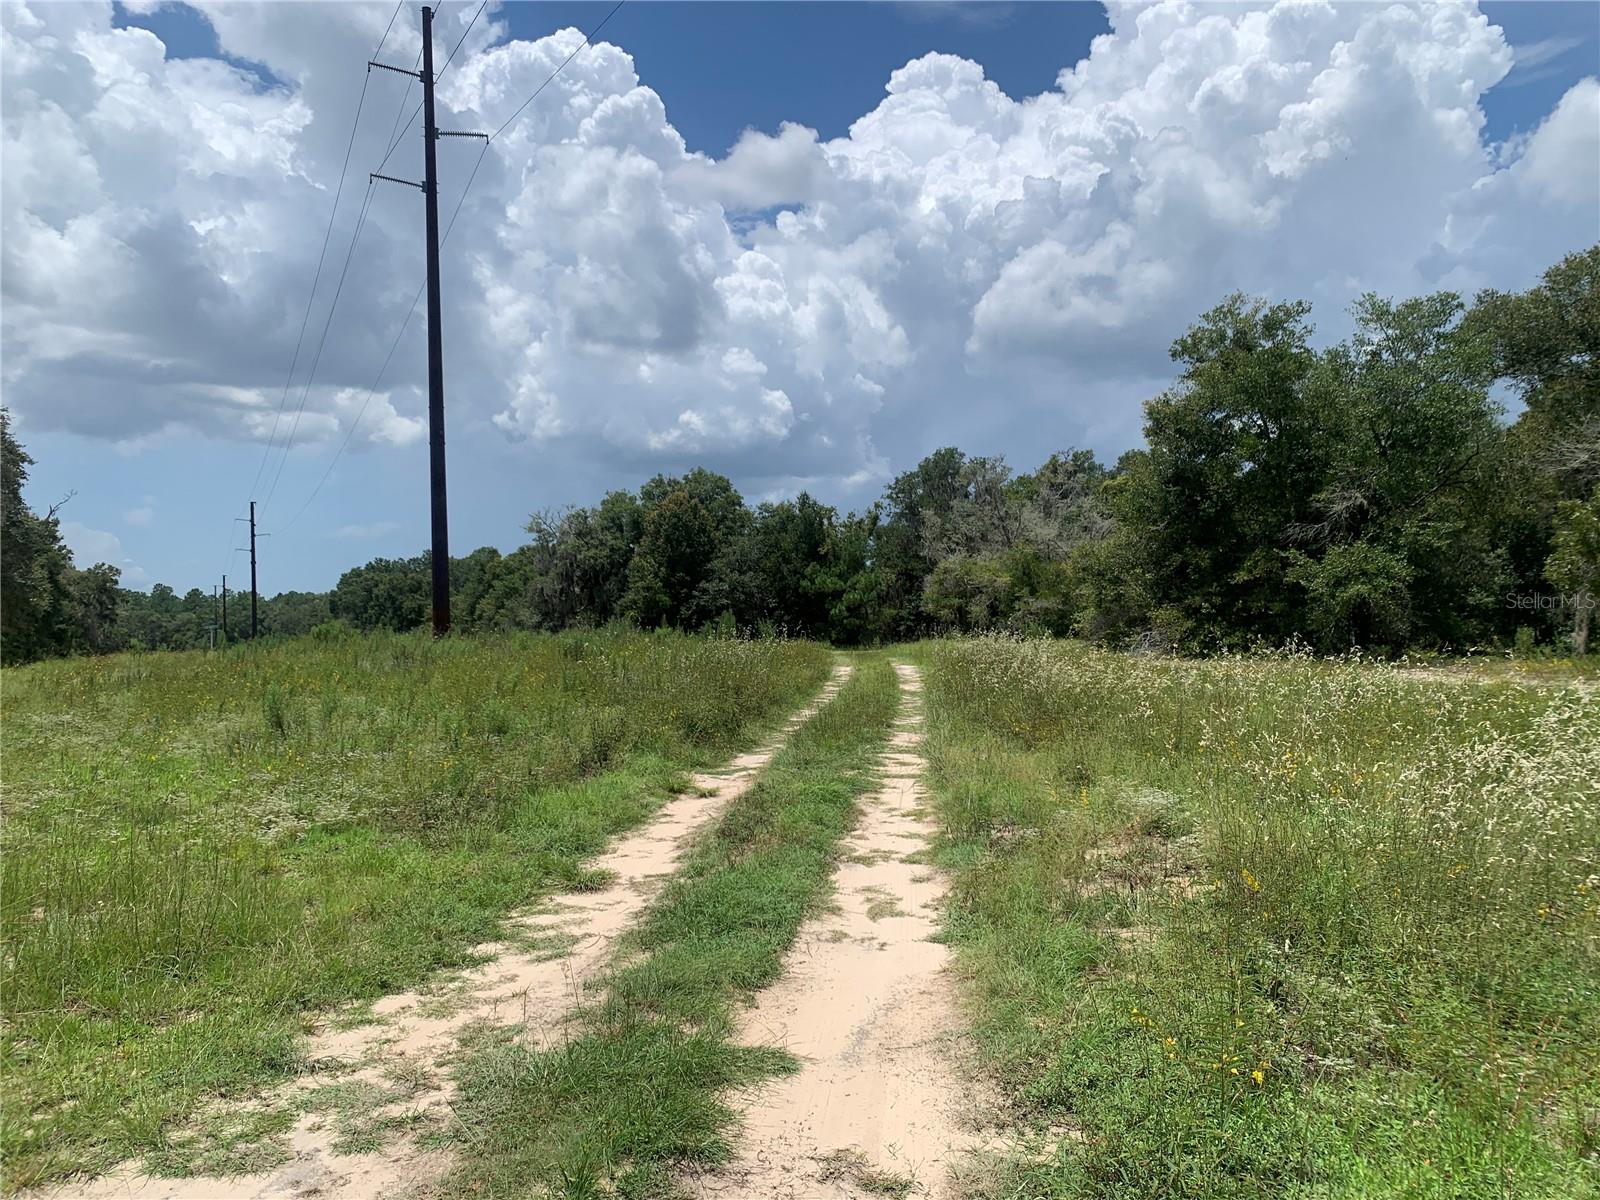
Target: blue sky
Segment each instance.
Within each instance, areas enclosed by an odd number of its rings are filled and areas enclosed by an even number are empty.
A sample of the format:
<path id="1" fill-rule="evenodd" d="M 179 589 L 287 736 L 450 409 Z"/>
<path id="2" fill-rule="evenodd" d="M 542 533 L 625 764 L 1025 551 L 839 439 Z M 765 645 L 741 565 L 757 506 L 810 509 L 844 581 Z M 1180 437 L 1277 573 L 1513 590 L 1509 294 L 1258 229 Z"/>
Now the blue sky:
<path id="1" fill-rule="evenodd" d="M 898 366 L 840 367 L 840 380 L 861 379 L 875 400 L 842 402 L 837 386 L 809 412 L 792 382 L 780 390 L 786 399 L 749 400 L 753 411 L 699 412 L 645 441 L 612 435 L 626 413 L 580 399 L 593 349 L 576 348 L 550 376 L 579 398 L 561 425 L 578 432 L 550 440 L 535 427 L 539 402 L 486 398 L 506 378 L 495 353 L 520 370 L 518 334 L 487 346 L 483 294 L 466 292 L 447 320 L 446 363 L 452 407 L 452 549 L 460 555 L 483 543 L 512 549 L 530 510 L 596 500 L 603 491 L 702 460 L 729 471 L 752 499 L 808 487 L 846 508 L 871 502 L 888 474 L 911 467 L 917 455 L 951 441 L 974 453 L 1003 451 L 1020 470 L 1067 444 L 1089 445 L 1108 459 L 1137 441 L 1137 402 L 1159 384 L 1160 354 L 1174 332 L 1172 315 L 1092 338 L 1062 370 L 1028 348 L 1030 300 L 1020 300 L 1001 367 L 965 366 L 966 391 L 943 392 L 948 365 L 919 366 L 945 315 L 899 313 L 893 279 L 884 278 L 878 293 L 888 321 L 911 335 Z M 776 136 L 785 121 L 807 126 L 823 139 L 842 138 L 883 100 L 890 73 L 935 50 L 972 61 L 1014 101 L 1052 90 L 1058 74 L 1089 54 L 1091 39 L 1112 29 L 1104 8 L 1093 4 L 650 3 L 634 0 L 614 16 L 600 39 L 630 53 L 641 84 L 655 91 L 688 152 L 723 161 L 748 128 Z M 17 401 L 22 436 L 36 461 L 29 495 L 37 507 L 74 492 L 62 515 L 80 557 L 116 560 L 136 587 L 157 581 L 209 589 L 226 562 L 233 587 L 247 571 L 232 522 L 262 455 L 262 442 L 205 424 L 116 439 L 50 417 L 44 400 Z M 425 445 L 401 440 L 418 398 L 395 398 L 394 441 L 347 455 L 305 519 L 281 528 L 328 463 L 332 444 L 308 439 L 291 457 L 262 548 L 263 591 L 331 586 L 341 570 L 379 554 L 415 554 L 426 542 Z M 1600 70 L 1600 7 L 1588 3 L 1484 3 L 1518 58 L 1514 68 L 1481 96 L 1486 142 L 1497 143 L 1533 134 L 1577 83 Z M 164 43 L 167 60 L 218 58 L 243 66 L 250 41 L 230 27 L 220 36 L 206 17 L 182 4 L 144 12 L 117 9 L 109 24 L 147 29 Z M 505 6 L 497 44 L 536 40 L 567 26 L 589 29 L 611 8 L 610 2 Z M 1458 255 L 1456 278 L 1524 287 L 1551 254 L 1542 242 L 1536 249 L 1495 244 Z M 1217 295 L 1222 284 L 1317 296 L 1321 318 L 1333 271 L 1278 278 L 1260 267 L 1230 273 L 1225 260 L 1194 283 L 1195 295 Z M 275 27 L 253 84 L 266 102 L 280 103 L 300 87 L 296 43 Z M 776 238 L 775 213 L 784 208 L 816 217 L 808 237 L 851 212 L 796 193 L 794 200 L 746 202 L 747 214 L 727 227 L 737 233 L 759 225 Z M 545 263 L 545 251 L 516 249 L 501 233 L 500 246 L 466 247 L 445 266 L 453 287 L 468 288 L 476 261 L 497 271 L 503 260 Z M 1001 288 L 1032 256 L 1019 254 L 1010 269 L 990 271 L 982 306 L 963 301 L 970 357 L 978 356 L 986 316 L 1000 310 Z M 352 89 L 325 103 L 309 84 L 305 94 L 330 145 L 332 177 L 354 99 Z M 780 449 L 810 427 L 822 445 L 873 444 L 831 477 L 806 454 Z M 262 20 L 311 27 L 347 17 L 321 5 L 280 5 Z M 302 240 L 319 241 L 327 209 L 327 191 L 291 207 Z M 400 253 L 408 253 L 405 202 L 381 193 L 373 202 Z M 695 187 L 765 191 L 760 164 Z M 445 4 L 439 37 L 448 46 L 475 4 Z M 522 210 L 497 203 L 465 214 L 493 229 Z M 1575 249 L 1595 227 L 1579 218 L 1549 246 Z M 830 426 L 843 402 L 872 407 L 872 418 Z M 409 342 L 394 366 L 398 376 L 419 372 L 422 362 Z M 1348 286 L 1389 283 L 1376 264 L 1369 275 L 1352 266 Z M 144 196 L 130 183 L 129 204 L 158 205 L 160 180 Z M 1416 262 L 1430 261 L 1425 230 L 1406 245 Z M 746 342 L 731 334 L 714 361 L 725 364 Z M 448 203 L 451 173 L 466 170 L 460 158 L 444 163 Z M 350 53 L 350 85 L 361 85 L 359 54 Z M 1069 325 L 1057 322 L 1039 336 L 1076 336 Z M 540 292 L 536 267 L 516 287 Z M 157 340 L 146 353 L 152 363 L 169 357 Z M 384 124 L 398 91 L 381 92 Z M 238 183 L 240 206 L 252 204 L 250 183 Z M 721 440 L 704 432 L 707 422 L 726 426 Z M 465 55 L 486 54 L 493 48 L 475 41 Z M 1099 348 L 1124 360 L 1098 365 Z M 340 216 L 334 250 L 350 231 Z M 485 120 L 505 110 L 484 101 Z M 378 26 L 393 6 L 379 1 Z M 585 425 L 585 407 L 595 409 L 594 428 Z M 351 380 L 370 368 L 354 362 Z M 686 395 L 700 390 L 686 374 Z M 414 3 L 401 18 L 415 23 Z"/>
<path id="2" fill-rule="evenodd" d="M 743 0 L 635 0 L 612 16 L 602 35 L 630 50 L 644 79 L 664 98 L 669 117 L 692 149 L 721 156 L 748 126 L 772 132 L 785 120 L 810 125 L 824 137 L 839 136 L 880 98 L 889 71 L 931 50 L 958 54 L 983 64 L 986 74 L 1015 99 L 1050 89 L 1060 70 L 1087 54 L 1091 38 L 1110 29 L 1102 4 L 1086 2 L 936 3 L 809 0 L 751 3 Z M 1579 0 L 1501 0 L 1480 5 L 1515 47 L 1542 47 L 1540 61 L 1510 76 L 1483 97 L 1488 139 L 1498 141 L 1536 125 L 1573 83 L 1600 66 L 1600 5 Z M 118 4 L 118 23 L 145 27 L 162 38 L 173 57 L 217 56 L 217 38 L 202 14 L 184 4 L 172 4 L 147 14 L 130 14 Z M 612 0 L 558 0 L 510 5 L 503 17 L 511 36 L 533 39 L 569 25 L 590 31 L 613 9 Z"/>

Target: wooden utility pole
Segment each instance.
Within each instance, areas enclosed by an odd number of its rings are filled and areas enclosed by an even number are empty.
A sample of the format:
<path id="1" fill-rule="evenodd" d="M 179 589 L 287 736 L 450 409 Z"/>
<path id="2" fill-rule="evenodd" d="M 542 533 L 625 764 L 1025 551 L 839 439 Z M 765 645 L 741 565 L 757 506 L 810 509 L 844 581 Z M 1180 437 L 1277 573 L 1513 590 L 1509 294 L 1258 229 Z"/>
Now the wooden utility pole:
<path id="1" fill-rule="evenodd" d="M 422 184 L 373 172 L 372 178 L 418 187 L 424 193 L 428 348 L 429 479 L 431 526 L 432 627 L 435 638 L 447 634 L 451 625 L 442 349 L 442 310 L 439 249 L 437 142 L 440 137 L 473 137 L 488 140 L 487 134 L 438 130 L 435 111 L 432 29 L 434 9 L 425 5 L 421 10 L 422 30 L 422 69 L 420 74 L 373 60 L 369 66 L 420 78 L 423 96 L 424 180 Z"/>
<path id="2" fill-rule="evenodd" d="M 256 502 L 252 500 L 250 504 L 250 514 L 249 518 L 250 534 L 251 606 L 251 639 L 255 639 L 258 632 L 258 594 L 256 540 Z"/>
<path id="3" fill-rule="evenodd" d="M 429 415 L 432 605 L 433 634 L 436 638 L 447 634 L 450 627 L 449 567 L 442 350 L 442 309 L 440 279 L 436 146 L 438 135 L 435 114 L 432 32 L 433 9 L 422 7 L 423 49 L 424 190 L 427 255 Z"/>
<path id="4" fill-rule="evenodd" d="M 222 577 L 221 594 L 221 628 L 224 641 L 226 644 L 227 634 L 227 598 L 228 590 L 225 573 Z"/>

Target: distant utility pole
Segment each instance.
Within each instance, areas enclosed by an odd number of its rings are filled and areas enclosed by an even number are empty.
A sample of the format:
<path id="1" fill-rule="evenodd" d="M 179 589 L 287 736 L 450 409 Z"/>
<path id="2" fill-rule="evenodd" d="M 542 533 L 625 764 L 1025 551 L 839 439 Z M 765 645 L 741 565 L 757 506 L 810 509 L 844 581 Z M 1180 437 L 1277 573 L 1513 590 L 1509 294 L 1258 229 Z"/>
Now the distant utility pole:
<path id="1" fill-rule="evenodd" d="M 227 598 L 228 590 L 225 573 L 222 577 L 221 596 L 221 626 L 222 634 L 225 644 L 227 637 Z"/>
<path id="2" fill-rule="evenodd" d="M 258 590 L 257 579 L 256 530 L 256 502 L 252 500 L 250 504 L 250 514 L 249 518 L 250 532 L 251 604 L 251 640 L 256 638 L 258 630 L 257 603 Z"/>
<path id="3" fill-rule="evenodd" d="M 370 60 L 369 71 L 373 66 L 421 79 L 423 99 L 424 183 L 373 173 L 373 178 L 420 188 L 424 195 L 428 309 L 428 355 L 431 539 L 432 625 L 435 638 L 444 636 L 451 628 L 444 416 L 444 402 L 436 144 L 439 137 L 476 137 L 488 140 L 487 134 L 438 130 L 435 115 L 432 27 L 434 9 L 424 6 L 421 11 L 422 29 L 422 71 L 418 73 Z"/>

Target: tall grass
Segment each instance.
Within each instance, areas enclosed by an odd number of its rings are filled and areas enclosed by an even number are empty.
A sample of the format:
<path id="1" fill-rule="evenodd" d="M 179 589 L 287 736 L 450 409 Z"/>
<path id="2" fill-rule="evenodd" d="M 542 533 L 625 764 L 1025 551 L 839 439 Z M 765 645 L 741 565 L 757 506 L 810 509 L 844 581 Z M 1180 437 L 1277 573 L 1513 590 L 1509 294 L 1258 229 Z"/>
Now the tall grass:
<path id="1" fill-rule="evenodd" d="M 821 686 L 830 655 L 817 645 L 607 632 L 435 643 L 418 636 L 368 636 L 336 642 L 51 662 L 4 673 L 5 851 L 0 901 L 5 1025 L 0 1146 L 8 1186 L 21 1186 L 154 1150 L 201 1096 L 239 1092 L 301 1069 L 295 1038 L 315 1012 L 413 984 L 437 967 L 465 962 L 508 910 L 582 878 L 583 860 L 653 810 L 685 768 L 727 755 Z"/>
<path id="2" fill-rule="evenodd" d="M 1571 1197 L 1600 1190 L 1600 835 L 1600 701 L 1590 689 L 1421 680 L 1384 665 L 1289 656 L 1192 662 L 1131 658 L 1069 645 L 987 639 L 927 646 L 930 758 L 944 823 L 943 855 L 957 872 L 950 931 L 972 983 L 980 1037 L 1019 1121 L 1039 1136 L 1043 1150 L 996 1185 L 999 1194 L 1022 1197 L 1277 1196 Z"/>

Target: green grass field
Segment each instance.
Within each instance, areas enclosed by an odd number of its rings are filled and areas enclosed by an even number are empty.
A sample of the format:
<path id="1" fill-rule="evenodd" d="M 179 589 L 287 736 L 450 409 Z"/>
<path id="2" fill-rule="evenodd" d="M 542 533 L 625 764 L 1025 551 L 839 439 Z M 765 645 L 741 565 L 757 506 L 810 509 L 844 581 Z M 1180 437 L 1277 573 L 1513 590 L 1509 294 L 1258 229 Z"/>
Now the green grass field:
<path id="1" fill-rule="evenodd" d="M 924 667 L 928 780 L 950 892 L 944 921 L 980 1075 L 998 1110 L 973 1113 L 999 1163 L 968 1172 L 973 1200 L 1560 1198 L 1600 1195 L 1600 702 L 1592 671 L 1406 667 L 1288 655 L 1186 660 L 1113 654 L 1063 642 L 984 638 L 920 643 L 899 653 Z M 9 1191 L 138 1158 L 155 1174 L 211 1168 L 184 1137 L 214 1102 L 247 1101 L 308 1072 L 306 1030 L 386 994 L 450 979 L 516 910 L 597 880 L 589 861 L 704 768 L 766 737 L 819 690 L 838 656 L 820 645 L 613 632 L 475 640 L 384 636 L 52 662 L 4 672 L 2 1170 Z M 516 1022 L 475 1024 L 434 1068 L 455 1078 L 450 1121 L 427 1125 L 452 1162 L 430 1195 L 672 1198 L 685 1170 L 716 1165 L 738 1144 L 734 1093 L 798 1062 L 735 1037 L 743 1004 L 780 976 L 798 928 L 829 901 L 833 869 L 892 728 L 900 695 L 889 653 L 852 654 L 853 676 L 705 826 L 628 931 L 554 1049 L 520 1037 Z M 261 1115 L 276 1135 L 298 1111 Z"/>
<path id="2" fill-rule="evenodd" d="M 1102 653 L 1067 644 L 986 640 L 924 644 L 931 726 L 928 755 L 955 883 L 949 919 L 982 1053 L 1005 1099 L 1005 1120 L 1031 1136 L 1027 1154 L 994 1184 L 997 1197 L 1573 1197 L 1600 1193 L 1600 697 L 1589 687 L 1439 680 L 1380 665 L 1278 657 L 1187 662 Z"/>
<path id="3" fill-rule="evenodd" d="M 58 661 L 5 672 L 3 882 L 4 1111 L 0 1115 L 5 1184 L 15 1188 L 163 1150 L 173 1129 L 206 1096 L 240 1096 L 302 1071 L 298 1036 L 316 1013 L 413 985 L 495 935 L 503 915 L 553 889 L 582 883 L 585 859 L 654 810 L 690 767 L 719 760 L 766 731 L 819 688 L 832 659 L 819 645 L 610 633 L 431 642 L 422 636 L 371 636 L 327 643 Z"/>

